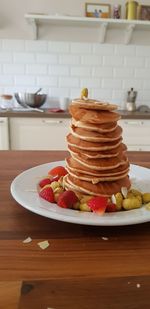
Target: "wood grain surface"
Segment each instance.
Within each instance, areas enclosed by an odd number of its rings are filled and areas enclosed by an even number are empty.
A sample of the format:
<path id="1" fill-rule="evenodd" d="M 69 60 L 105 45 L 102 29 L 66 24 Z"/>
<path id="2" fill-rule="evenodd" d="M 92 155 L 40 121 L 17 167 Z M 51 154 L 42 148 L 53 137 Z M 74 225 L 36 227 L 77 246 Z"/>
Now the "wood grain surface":
<path id="1" fill-rule="evenodd" d="M 114 227 L 86 226 L 56 221 L 35 214 L 25 209 L 14 201 L 10 193 L 10 185 L 13 179 L 23 171 L 37 165 L 53 161 L 63 160 L 68 152 L 28 151 L 0 151 L 0 158 L 0 274 L 0 300 L 0 309 L 14 309 L 15 304 L 18 300 L 18 308 L 24 309 L 71 308 L 135 308 L 150 308 L 150 302 L 149 298 L 150 278 L 150 224 L 148 223 L 130 226 Z M 130 152 L 128 155 L 130 162 L 150 168 L 150 152 Z M 48 240 L 50 245 L 46 250 L 41 250 L 37 244 L 40 240 Z M 30 243 L 25 245 L 22 241 L 29 236 L 34 240 Z M 11 295 L 12 302 L 5 297 L 1 298 L 1 294 L 6 295 Z M 107 236 L 108 240 L 102 238 Z M 20 295 L 20 301 L 18 296 L 18 292 Z"/>

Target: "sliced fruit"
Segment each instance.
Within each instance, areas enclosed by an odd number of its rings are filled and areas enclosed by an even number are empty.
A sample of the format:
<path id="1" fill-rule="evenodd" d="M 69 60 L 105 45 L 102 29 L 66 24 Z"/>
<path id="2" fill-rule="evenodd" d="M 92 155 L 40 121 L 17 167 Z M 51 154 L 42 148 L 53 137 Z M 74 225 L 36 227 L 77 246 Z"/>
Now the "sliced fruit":
<path id="1" fill-rule="evenodd" d="M 113 204 L 116 204 L 116 207 L 119 212 L 122 208 L 123 196 L 120 192 L 116 193 L 115 196 L 116 202 L 114 203 L 112 199 Z"/>
<path id="2" fill-rule="evenodd" d="M 106 212 L 116 212 L 117 211 L 117 207 L 116 204 L 112 203 L 111 203 L 109 204 L 108 204 L 106 208 Z"/>
<path id="3" fill-rule="evenodd" d="M 83 88 L 81 92 L 81 99 L 88 98 L 88 89 L 87 88 Z"/>
<path id="4" fill-rule="evenodd" d="M 39 183 L 40 188 L 43 188 L 45 185 L 50 184 L 51 184 L 51 179 L 47 177 L 47 178 L 42 179 Z"/>
<path id="5" fill-rule="evenodd" d="M 150 201 L 150 193 L 144 193 L 142 196 L 143 203 L 146 204 L 144 203 L 149 203 Z"/>
<path id="6" fill-rule="evenodd" d="M 95 197 L 94 197 L 90 199 L 87 203 L 87 204 L 92 211 L 98 213 L 102 215 L 105 211 L 108 204 L 108 198 L 99 196 Z"/>
<path id="7" fill-rule="evenodd" d="M 76 210 L 79 210 L 80 208 L 80 202 L 79 201 L 77 202 L 74 204 L 73 204 L 72 208 Z"/>
<path id="8" fill-rule="evenodd" d="M 52 188 L 49 186 L 47 186 L 42 189 L 41 190 L 39 193 L 39 196 L 44 199 L 48 201 L 49 202 L 54 203 L 55 202 L 54 195 Z"/>
<path id="9" fill-rule="evenodd" d="M 94 196 L 87 195 L 83 195 L 81 199 L 80 200 L 81 205 L 82 204 L 87 203 L 87 201 L 88 201 Z"/>
<path id="10" fill-rule="evenodd" d="M 53 191 L 57 188 L 61 186 L 60 185 L 58 181 L 53 181 L 51 184 L 51 189 L 52 187 Z"/>
<path id="11" fill-rule="evenodd" d="M 79 208 L 80 208 L 81 211 L 91 212 L 91 208 L 86 204 L 88 203 L 81 203 Z"/>
<path id="12" fill-rule="evenodd" d="M 57 201 L 58 206 L 62 207 L 63 208 L 73 208 L 73 205 L 78 202 L 78 199 L 76 195 L 73 191 L 69 190 L 67 191 L 66 191 L 60 194 L 59 198 L 58 199 L 58 203 Z"/>
<path id="13" fill-rule="evenodd" d="M 122 204 L 124 209 L 127 210 L 129 210 L 139 208 L 142 206 L 141 202 L 137 197 L 133 197 L 131 198 L 127 198 L 123 200 L 123 204 Z"/>
<path id="14" fill-rule="evenodd" d="M 56 177 L 55 180 L 56 181 L 61 177 L 66 175 L 67 174 L 67 170 L 62 166 L 58 166 L 54 168 L 49 171 L 48 174 L 49 175 L 53 176 L 53 178 Z"/>

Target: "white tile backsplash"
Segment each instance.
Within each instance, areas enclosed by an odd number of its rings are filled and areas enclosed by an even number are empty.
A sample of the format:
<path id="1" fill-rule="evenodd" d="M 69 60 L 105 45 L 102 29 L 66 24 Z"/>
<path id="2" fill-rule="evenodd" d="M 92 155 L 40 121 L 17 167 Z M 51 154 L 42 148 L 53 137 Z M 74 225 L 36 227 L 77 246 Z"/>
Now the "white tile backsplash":
<path id="1" fill-rule="evenodd" d="M 14 76 L 14 85 L 17 86 L 26 86 L 24 87 L 31 86 L 35 86 L 36 84 L 36 77 L 27 75 L 21 75 L 23 76 L 18 75 L 20 76 Z"/>
<path id="2" fill-rule="evenodd" d="M 15 63 L 28 64 L 32 63 L 31 64 L 35 63 L 36 59 L 35 61 L 35 54 L 26 52 L 19 53 L 15 52 L 13 55 L 13 62 Z"/>
<path id="3" fill-rule="evenodd" d="M 76 77 L 60 77 L 59 80 L 59 86 L 62 87 L 79 87 L 79 79 Z"/>
<path id="4" fill-rule="evenodd" d="M 81 43 L 71 43 L 70 47 L 70 51 L 73 55 L 75 53 L 80 54 L 84 54 L 82 53 L 87 54 L 91 54 L 92 50 L 92 44 L 84 43 L 85 44 Z"/>
<path id="5" fill-rule="evenodd" d="M 86 77 L 84 76 L 90 77 L 91 75 L 91 67 L 76 66 L 72 66 L 74 67 L 71 67 L 71 76 L 82 77 Z"/>
<path id="6" fill-rule="evenodd" d="M 70 52 L 68 55 L 60 55 L 59 58 L 59 64 L 66 64 L 71 66 L 74 65 L 79 65 L 80 63 L 80 56 L 73 55 L 72 56 Z"/>
<path id="7" fill-rule="evenodd" d="M 25 41 L 25 51 L 32 52 L 46 52 L 48 49 L 48 42 L 46 41 L 36 41 L 28 40 L 30 41 Z"/>
<path id="8" fill-rule="evenodd" d="M 90 54 L 92 55 L 84 55 L 82 56 L 81 54 L 81 65 L 85 65 L 90 66 L 96 65 L 98 66 L 102 64 L 102 56 L 98 55 Z"/>
<path id="9" fill-rule="evenodd" d="M 13 61 L 13 54 L 10 52 L 1 52 L 0 50 L 0 63 L 5 63 L 3 64 L 7 63 L 5 64 L 9 63 L 12 63 Z"/>
<path id="10" fill-rule="evenodd" d="M 138 91 L 137 104 L 147 104 L 150 106 L 150 46 L 144 46 L 108 44 L 74 42 L 19 40 L 0 39 L 0 92 L 14 93 L 16 91 L 23 91 L 27 90 L 34 91 L 40 86 L 55 102 L 54 98 L 65 97 L 73 98 L 79 96 L 82 87 L 89 87 L 89 96 L 95 98 L 115 102 L 122 108 L 124 108 L 127 92 L 132 86 Z"/>
<path id="11" fill-rule="evenodd" d="M 28 64 L 30 65 L 26 65 L 26 74 L 33 75 L 46 75 L 48 71 L 48 66 L 45 64 Z"/>
<path id="12" fill-rule="evenodd" d="M 115 48 L 115 52 L 114 50 L 115 55 L 120 56 L 134 56 L 135 54 L 135 46 L 125 45 L 116 45 Z"/>
<path id="13" fill-rule="evenodd" d="M 128 68 L 124 67 L 123 69 L 121 68 L 114 68 L 114 77 L 117 78 L 127 78 L 128 80 L 129 76 L 134 76 L 134 69 L 132 68 Z"/>
<path id="14" fill-rule="evenodd" d="M 7 86 L 11 86 L 14 82 L 14 80 L 13 76 L 7 76 L 3 74 L 1 74 L 0 77 L 0 85 L 3 86 L 5 85 L 7 88 Z"/>
<path id="15" fill-rule="evenodd" d="M 48 69 L 48 74 L 54 76 L 69 76 L 70 71 L 70 67 L 66 65 L 50 65 Z"/>
<path id="16" fill-rule="evenodd" d="M 57 77 L 52 77 L 47 75 L 45 76 L 39 76 L 41 75 L 37 76 L 37 85 L 40 86 L 45 87 L 43 86 L 54 87 L 52 86 L 56 87 L 58 85 L 58 81 Z"/>
<path id="17" fill-rule="evenodd" d="M 62 53 L 69 53 L 69 45 L 70 47 L 69 43 L 65 42 L 48 42 L 48 52 L 55 53 L 59 53 L 57 54 Z"/>
<path id="18" fill-rule="evenodd" d="M 106 77 L 113 77 L 113 68 L 111 67 L 106 67 L 102 66 L 104 67 L 99 66 L 97 67 L 93 66 L 92 71 L 92 76 L 95 77 L 105 78 Z"/>
<path id="19" fill-rule="evenodd" d="M 2 50 L 5 51 L 11 51 L 9 52 L 18 51 L 24 51 L 25 47 L 25 41 L 21 40 L 16 40 L 4 39 L 6 40 L 2 40 Z"/>
<path id="20" fill-rule="evenodd" d="M 150 68 L 150 57 L 146 57 L 148 58 L 145 58 L 145 66 L 146 68 Z"/>
<path id="21" fill-rule="evenodd" d="M 140 68 L 144 67 L 145 63 L 145 58 L 143 57 L 129 56 L 125 56 L 124 61 L 125 68 L 126 67 L 132 67 L 137 68 L 142 67 Z"/>
<path id="22" fill-rule="evenodd" d="M 110 55 L 110 56 L 114 54 L 115 49 L 115 45 L 111 44 L 113 45 L 108 44 L 104 45 L 106 44 L 102 45 L 104 44 L 92 44 L 93 46 L 93 54 L 106 55 L 104 56 L 109 55 Z"/>
<path id="23" fill-rule="evenodd" d="M 150 81 L 150 69 L 144 68 L 145 69 L 138 68 L 136 69 L 135 70 L 135 76 L 136 78 L 141 79 L 141 78 L 144 79 L 149 79 Z"/>
<path id="24" fill-rule="evenodd" d="M 8 75 L 12 74 L 11 75 L 15 74 L 13 75 L 21 75 L 25 74 L 25 66 L 22 64 L 3 64 L 3 73 Z"/>
<path id="25" fill-rule="evenodd" d="M 36 54 L 36 61 L 37 63 L 52 64 L 57 64 L 58 62 L 58 56 L 54 54 L 48 53 L 40 53 Z"/>
<path id="26" fill-rule="evenodd" d="M 104 54 L 103 59 L 103 65 L 106 66 L 116 67 L 121 66 L 122 68 L 124 61 L 124 60 L 123 56 L 117 56 L 112 54 L 111 56 L 108 56 Z"/>
<path id="27" fill-rule="evenodd" d="M 120 89 L 122 86 L 122 80 L 120 79 L 111 78 L 113 79 L 108 78 L 106 79 L 107 78 L 103 78 L 102 83 L 102 88 L 113 89 Z"/>

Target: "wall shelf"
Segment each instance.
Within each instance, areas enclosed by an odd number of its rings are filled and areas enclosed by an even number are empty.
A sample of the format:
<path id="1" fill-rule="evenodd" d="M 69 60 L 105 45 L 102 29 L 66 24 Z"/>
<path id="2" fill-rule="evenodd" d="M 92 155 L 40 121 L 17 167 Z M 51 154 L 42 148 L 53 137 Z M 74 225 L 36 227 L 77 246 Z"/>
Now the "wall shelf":
<path id="1" fill-rule="evenodd" d="M 26 19 L 32 26 L 33 35 L 34 39 L 38 39 L 38 30 L 40 26 L 41 23 L 47 22 L 51 25 L 58 26 L 65 26 L 86 27 L 98 27 L 100 30 L 100 35 L 99 40 L 100 44 L 105 42 L 106 32 L 110 29 L 115 29 L 122 30 L 124 33 L 124 44 L 129 44 L 132 38 L 133 34 L 135 30 L 149 30 L 150 32 L 150 21 L 135 20 L 117 19 L 105 19 L 95 18 L 83 17 L 79 17 L 60 15 L 56 15 L 36 14 L 25 14 Z"/>

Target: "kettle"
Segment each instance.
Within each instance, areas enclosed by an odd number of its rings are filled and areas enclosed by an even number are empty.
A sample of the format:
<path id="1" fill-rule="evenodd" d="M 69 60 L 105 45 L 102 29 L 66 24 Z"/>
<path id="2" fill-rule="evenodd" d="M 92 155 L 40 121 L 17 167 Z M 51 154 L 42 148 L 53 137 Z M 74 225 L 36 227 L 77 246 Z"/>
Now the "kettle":
<path id="1" fill-rule="evenodd" d="M 132 87 L 130 90 L 130 91 L 127 92 L 127 99 L 126 106 L 128 111 L 135 111 L 136 109 L 136 103 L 135 103 L 137 95 L 137 91 L 134 91 Z"/>

